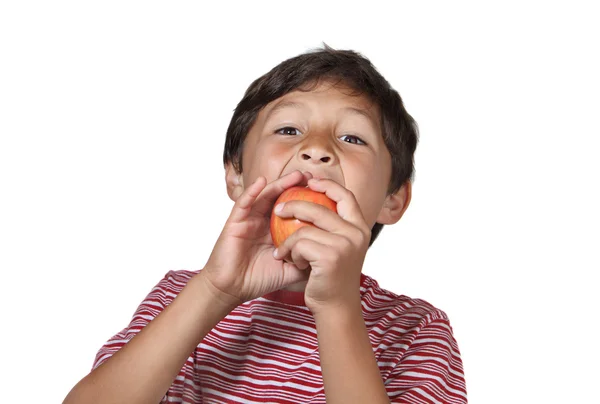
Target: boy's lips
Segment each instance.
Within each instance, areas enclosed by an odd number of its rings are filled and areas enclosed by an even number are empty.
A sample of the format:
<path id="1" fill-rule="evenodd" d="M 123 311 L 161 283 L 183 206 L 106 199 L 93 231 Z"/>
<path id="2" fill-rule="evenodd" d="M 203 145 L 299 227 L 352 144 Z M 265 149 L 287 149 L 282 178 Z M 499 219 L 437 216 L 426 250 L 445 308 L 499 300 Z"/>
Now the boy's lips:
<path id="1" fill-rule="evenodd" d="M 323 172 L 307 170 L 303 169 L 296 169 L 291 171 L 290 171 L 281 175 L 282 176 L 286 175 L 293 171 L 299 171 L 303 173 L 303 174 L 308 173 L 312 174 L 312 178 L 319 179 L 329 179 L 338 182 L 338 181 L 334 179 L 334 177 Z"/>
<path id="2" fill-rule="evenodd" d="M 311 174 L 313 178 L 318 179 L 326 179 L 331 178 L 325 174 L 319 173 L 314 173 L 310 171 L 306 170 L 307 171 L 301 171 L 304 173 L 309 173 Z"/>

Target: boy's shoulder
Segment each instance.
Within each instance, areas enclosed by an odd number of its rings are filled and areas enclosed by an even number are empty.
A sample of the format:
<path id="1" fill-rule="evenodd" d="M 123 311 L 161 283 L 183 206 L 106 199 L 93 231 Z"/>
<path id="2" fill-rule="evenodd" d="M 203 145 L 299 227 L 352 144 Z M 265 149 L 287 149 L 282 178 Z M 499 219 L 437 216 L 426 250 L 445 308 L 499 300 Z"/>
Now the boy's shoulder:
<path id="1" fill-rule="evenodd" d="M 196 275 L 200 273 L 201 270 L 185 270 L 170 270 L 165 274 L 163 279 L 171 282 L 185 286 L 190 279 Z"/>
<path id="2" fill-rule="evenodd" d="M 154 300 L 161 305 L 163 309 L 174 300 L 187 284 L 189 280 L 200 272 L 200 270 L 169 270 L 157 284 L 152 289 L 147 297 L 146 302 L 150 300 Z"/>
<path id="3" fill-rule="evenodd" d="M 436 307 L 427 301 L 419 298 L 413 298 L 402 294 L 398 294 L 384 288 L 373 278 L 362 273 L 361 278 L 361 299 L 363 302 L 363 310 L 365 314 L 373 317 L 386 316 L 398 316 L 418 318 L 425 322 L 441 321 L 448 322 L 448 317 L 445 312 Z"/>

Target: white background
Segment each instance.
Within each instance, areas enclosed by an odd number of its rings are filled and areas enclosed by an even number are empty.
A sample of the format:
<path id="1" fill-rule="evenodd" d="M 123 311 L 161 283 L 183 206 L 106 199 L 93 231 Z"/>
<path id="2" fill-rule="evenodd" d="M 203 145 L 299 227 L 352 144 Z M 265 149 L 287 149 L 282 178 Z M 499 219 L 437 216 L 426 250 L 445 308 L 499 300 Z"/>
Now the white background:
<path id="1" fill-rule="evenodd" d="M 591 280 L 599 268 L 599 194 L 599 14 L 587 3 L 430 3 L 369 2 L 245 2 L 215 5 L 198 2 L 113 1 L 95 2 L 3 2 L 0 8 L 0 182 L 1 357 L 3 402 L 58 403 L 91 368 L 96 353 L 106 340 L 126 326 L 139 303 L 168 270 L 202 268 L 233 204 L 226 195 L 221 159 L 226 129 L 233 110 L 249 83 L 285 59 L 321 45 L 358 50 L 367 56 L 400 93 L 420 127 L 421 137 L 416 156 L 416 178 L 411 206 L 399 224 L 385 228 L 367 256 L 364 271 L 390 290 L 429 301 L 449 314 L 463 357 L 469 397 L 472 403 L 594 402 L 598 377 L 598 283 Z"/>

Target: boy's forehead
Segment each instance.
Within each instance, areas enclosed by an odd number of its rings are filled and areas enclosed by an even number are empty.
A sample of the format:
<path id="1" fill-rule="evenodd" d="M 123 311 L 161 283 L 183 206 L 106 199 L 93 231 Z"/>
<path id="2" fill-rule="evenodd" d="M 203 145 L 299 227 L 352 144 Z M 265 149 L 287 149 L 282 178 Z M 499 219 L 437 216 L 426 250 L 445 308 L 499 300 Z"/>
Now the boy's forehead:
<path id="1" fill-rule="evenodd" d="M 317 102 L 321 100 L 328 102 L 331 106 L 331 99 L 334 98 L 340 106 L 354 111 L 364 115 L 375 123 L 379 122 L 379 106 L 367 96 L 344 84 L 336 84 L 329 82 L 324 82 L 314 86 L 314 85 L 306 89 L 302 88 L 293 90 L 272 101 L 263 108 L 261 112 L 265 117 L 272 114 L 278 110 L 289 108 L 303 108 L 308 101 Z"/>

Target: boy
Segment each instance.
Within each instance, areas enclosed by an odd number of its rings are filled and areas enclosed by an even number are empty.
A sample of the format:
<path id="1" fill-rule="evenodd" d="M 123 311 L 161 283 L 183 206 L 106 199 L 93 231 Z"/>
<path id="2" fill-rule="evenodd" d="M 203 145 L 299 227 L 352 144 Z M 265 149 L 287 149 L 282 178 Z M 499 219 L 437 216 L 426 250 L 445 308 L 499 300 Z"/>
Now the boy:
<path id="1" fill-rule="evenodd" d="M 129 326 L 106 343 L 98 353 L 92 372 L 79 382 L 65 399 L 65 403 L 208 403 L 271 402 L 282 403 L 466 403 L 466 395 L 461 358 L 446 314 L 424 301 L 388 293 L 361 272 L 366 252 L 384 225 L 397 223 L 409 205 L 417 130 L 399 95 L 365 58 L 351 51 L 338 51 L 327 47 L 285 61 L 251 84 L 236 109 L 227 132 L 224 155 L 227 192 L 235 204 L 204 268 L 199 271 L 171 271 L 151 292 L 137 310 Z M 275 208 L 279 216 L 313 223 L 297 231 L 275 249 L 269 233 L 269 218 L 278 195 L 297 184 L 324 193 L 337 203 L 337 213 L 313 203 L 293 200 Z"/>

